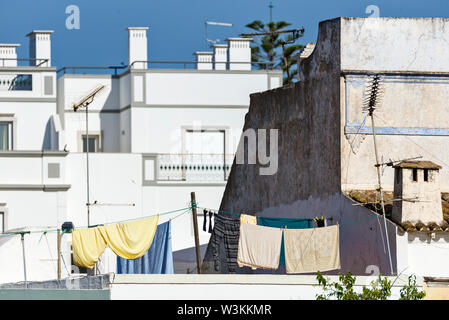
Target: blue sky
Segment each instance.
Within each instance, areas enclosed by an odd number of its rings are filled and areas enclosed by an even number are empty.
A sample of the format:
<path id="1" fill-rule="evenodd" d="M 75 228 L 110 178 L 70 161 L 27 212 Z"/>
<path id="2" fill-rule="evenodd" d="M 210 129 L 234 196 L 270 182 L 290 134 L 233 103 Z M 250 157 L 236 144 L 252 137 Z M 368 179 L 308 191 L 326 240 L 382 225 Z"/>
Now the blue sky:
<path id="1" fill-rule="evenodd" d="M 209 38 L 223 40 L 228 37 L 234 37 L 243 32 L 250 32 L 244 25 L 256 19 L 269 22 L 269 0 L 151 0 L 28 0 L 10 1 L 0 0 L 0 43 L 21 43 L 18 54 L 22 58 L 28 58 L 28 38 L 24 37 L 33 29 L 51 29 L 56 31 L 52 36 L 52 64 L 59 68 L 67 65 L 98 66 L 119 65 L 127 62 L 127 26 L 148 26 L 149 60 L 174 60 L 193 61 L 192 52 L 205 49 L 205 21 L 215 21 L 233 23 L 232 27 L 209 26 Z M 388 0 L 376 1 L 354 0 L 273 0 L 273 21 L 283 20 L 292 23 L 292 27 L 305 27 L 305 35 L 299 43 L 315 42 L 319 21 L 341 16 L 366 17 L 365 9 L 371 4 L 379 7 L 381 17 L 449 17 L 449 2 L 445 0 Z M 69 30 L 65 27 L 68 15 L 65 11 L 68 5 L 77 5 L 80 10 L 80 30 Z"/>

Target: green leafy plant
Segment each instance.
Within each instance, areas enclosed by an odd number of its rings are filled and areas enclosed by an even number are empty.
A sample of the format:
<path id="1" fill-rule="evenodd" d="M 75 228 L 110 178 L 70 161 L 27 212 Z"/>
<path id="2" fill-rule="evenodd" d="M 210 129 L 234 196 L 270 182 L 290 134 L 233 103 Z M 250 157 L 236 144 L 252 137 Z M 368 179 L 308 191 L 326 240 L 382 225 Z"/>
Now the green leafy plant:
<path id="1" fill-rule="evenodd" d="M 293 58 L 303 46 L 299 44 L 292 43 L 294 40 L 292 34 L 282 37 L 278 32 L 284 30 L 284 28 L 291 25 L 290 23 L 284 21 L 264 23 L 260 20 L 256 20 L 246 25 L 246 27 L 251 29 L 260 33 L 270 33 L 269 35 L 265 35 L 260 38 L 255 38 L 255 45 L 251 47 L 252 58 L 252 62 L 255 62 L 257 67 L 260 69 L 266 69 L 268 63 L 268 69 L 281 68 L 286 76 L 284 78 L 284 83 L 290 83 L 297 72 L 297 67 L 296 69 L 297 60 Z M 282 44 L 286 42 L 290 44 L 285 45 L 285 51 L 281 50 Z"/>
<path id="2" fill-rule="evenodd" d="M 354 284 L 357 278 L 349 272 L 346 274 L 339 273 L 339 278 L 338 282 L 331 282 L 319 272 L 317 272 L 318 285 L 322 287 L 323 293 L 316 296 L 317 300 L 327 300 L 331 299 L 342 300 L 387 300 L 391 295 L 392 282 L 386 277 L 382 278 L 380 275 L 376 280 L 371 282 L 371 287 L 363 286 L 361 294 L 354 291 Z M 400 291 L 400 300 L 419 300 L 424 298 L 425 294 L 423 291 L 419 291 L 416 286 L 416 276 L 409 276 L 408 280 L 408 284 L 403 287 Z"/>
<path id="3" fill-rule="evenodd" d="M 400 292 L 400 299 L 398 300 L 420 300 L 424 298 L 426 293 L 422 291 L 418 291 L 416 287 L 416 276 L 412 275 L 408 277 L 408 284 L 401 289 Z"/>

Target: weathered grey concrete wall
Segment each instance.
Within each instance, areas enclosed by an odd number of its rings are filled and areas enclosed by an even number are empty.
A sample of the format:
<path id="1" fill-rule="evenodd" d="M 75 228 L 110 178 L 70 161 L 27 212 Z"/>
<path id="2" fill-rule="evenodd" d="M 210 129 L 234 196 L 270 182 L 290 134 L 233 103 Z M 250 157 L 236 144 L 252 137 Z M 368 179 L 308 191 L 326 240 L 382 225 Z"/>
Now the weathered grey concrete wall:
<path id="1" fill-rule="evenodd" d="M 339 20 L 332 20 L 320 24 L 319 40 L 313 55 L 303 63 L 304 81 L 290 86 L 251 95 L 250 109 L 245 118 L 244 131 L 248 129 L 279 129 L 278 150 L 278 172 L 273 175 L 259 175 L 260 164 L 233 164 L 221 205 L 222 210 L 234 212 L 260 212 L 264 209 L 292 203 L 298 200 L 306 200 L 310 198 L 325 198 L 340 191 L 340 125 L 338 120 L 340 116 L 339 67 Z M 289 212 L 286 217 L 293 216 Z"/>
<path id="2" fill-rule="evenodd" d="M 259 171 L 260 165 L 242 164 L 233 164 L 221 205 L 220 210 L 237 213 L 243 212 L 262 216 L 288 218 L 313 218 L 317 216 L 325 216 L 332 219 L 330 224 L 340 223 L 341 271 L 350 271 L 356 274 L 364 274 L 370 270 L 378 270 L 384 274 L 388 274 L 390 269 L 386 253 L 384 228 L 380 223 L 380 218 L 365 208 L 356 206 L 341 193 L 341 102 L 340 51 L 340 38 L 341 18 L 320 22 L 318 40 L 314 52 L 301 64 L 300 77 L 302 81 L 290 86 L 251 95 L 250 111 L 246 115 L 244 129 L 279 129 L 278 152 L 279 159 L 277 173 L 273 175 L 260 175 Z M 214 270 L 211 245 L 209 245 L 202 267 L 204 273 L 228 273 L 223 243 L 220 249 L 221 267 L 219 271 Z M 280 267 L 277 271 L 251 270 L 247 268 L 238 268 L 237 273 L 285 273 L 285 269 Z M 396 227 L 389 223 L 388 227 L 393 258 L 395 260 L 395 237 Z M 351 223 L 361 219 L 363 223 Z M 366 266 L 375 266 L 367 271 Z"/>

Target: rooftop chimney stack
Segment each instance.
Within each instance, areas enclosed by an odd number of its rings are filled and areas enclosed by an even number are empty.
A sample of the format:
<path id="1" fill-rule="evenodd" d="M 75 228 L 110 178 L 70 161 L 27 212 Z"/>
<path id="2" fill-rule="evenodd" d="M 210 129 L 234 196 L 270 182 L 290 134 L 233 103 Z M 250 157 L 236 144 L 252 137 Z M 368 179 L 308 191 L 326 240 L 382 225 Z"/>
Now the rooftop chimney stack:
<path id="1" fill-rule="evenodd" d="M 16 48 L 20 46 L 20 44 L 0 44 L 0 67 L 16 67 L 17 65 L 17 57 Z"/>
<path id="2" fill-rule="evenodd" d="M 55 31 L 51 30 L 34 30 L 27 35 L 29 38 L 29 49 L 30 55 L 29 53 L 30 61 L 30 66 L 34 66 L 51 67 L 51 42 L 50 35 Z"/>
<path id="3" fill-rule="evenodd" d="M 212 63 L 213 53 L 211 52 L 198 52 L 200 51 L 194 53 L 195 57 L 196 55 L 196 60 L 197 70 L 212 70 L 213 68 L 213 61 Z"/>
<path id="4" fill-rule="evenodd" d="M 225 44 L 216 44 L 211 47 L 214 49 L 213 61 L 214 63 L 214 69 L 217 70 L 226 70 L 227 68 L 227 63 L 228 57 L 227 59 L 228 50 L 228 46 Z"/>
<path id="5" fill-rule="evenodd" d="M 420 222 L 427 224 L 432 223 L 441 224 L 443 221 L 443 217 L 440 186 L 439 181 L 439 171 L 442 167 L 430 161 L 404 161 L 393 166 L 395 168 L 394 181 L 394 199 L 397 200 L 393 202 L 392 219 L 397 223 L 402 224 L 406 222 L 413 224 Z"/>
<path id="6" fill-rule="evenodd" d="M 147 33 L 148 27 L 127 27 L 128 33 L 128 65 L 133 66 L 130 68 L 137 69 L 147 69 L 147 62 L 142 62 L 148 60 L 147 39 Z"/>
<path id="7" fill-rule="evenodd" d="M 254 39 L 250 38 L 229 38 L 225 40 L 228 42 L 228 60 L 229 70 L 251 70 L 251 53 L 250 42 Z"/>

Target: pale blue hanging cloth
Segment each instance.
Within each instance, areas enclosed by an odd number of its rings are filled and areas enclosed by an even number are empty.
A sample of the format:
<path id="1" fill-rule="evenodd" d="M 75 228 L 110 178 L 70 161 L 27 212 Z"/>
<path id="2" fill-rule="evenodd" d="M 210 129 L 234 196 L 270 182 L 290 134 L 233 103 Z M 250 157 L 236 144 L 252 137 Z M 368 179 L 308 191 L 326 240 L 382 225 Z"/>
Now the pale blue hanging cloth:
<path id="1" fill-rule="evenodd" d="M 162 224 L 158 225 L 151 245 L 148 251 L 141 257 L 135 260 L 128 260 L 117 256 L 117 274 L 173 274 L 174 272 L 172 247 L 171 236 L 171 222 L 169 221 Z"/>

